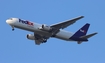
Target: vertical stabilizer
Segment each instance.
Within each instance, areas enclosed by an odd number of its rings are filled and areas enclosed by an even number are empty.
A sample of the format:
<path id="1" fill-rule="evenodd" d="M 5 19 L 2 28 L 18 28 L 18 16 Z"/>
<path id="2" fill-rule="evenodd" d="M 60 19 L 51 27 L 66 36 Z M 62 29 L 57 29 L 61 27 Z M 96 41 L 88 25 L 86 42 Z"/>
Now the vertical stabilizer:
<path id="1" fill-rule="evenodd" d="M 86 35 L 90 25 L 88 22 L 87 24 L 86 24 L 76 32 L 73 36 L 76 37 L 80 37 Z"/>

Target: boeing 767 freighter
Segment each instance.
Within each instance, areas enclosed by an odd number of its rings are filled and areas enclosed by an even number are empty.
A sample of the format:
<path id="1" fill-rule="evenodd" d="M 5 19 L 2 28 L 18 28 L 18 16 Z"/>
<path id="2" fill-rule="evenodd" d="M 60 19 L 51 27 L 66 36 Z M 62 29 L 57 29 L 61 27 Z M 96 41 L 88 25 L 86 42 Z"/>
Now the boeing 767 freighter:
<path id="1" fill-rule="evenodd" d="M 63 30 L 65 28 L 73 24 L 78 20 L 84 17 L 85 16 L 79 16 L 79 17 L 71 19 L 72 20 L 69 20 L 55 24 L 48 26 L 44 24 L 40 24 L 36 23 L 26 20 L 25 20 L 18 18 L 11 18 L 6 20 L 6 23 L 10 25 L 12 28 L 13 31 L 15 27 L 16 28 L 17 28 L 33 32 L 33 34 L 27 34 L 27 38 L 31 40 L 34 40 L 36 45 L 40 45 L 42 43 L 46 43 L 48 39 L 52 37 L 52 38 L 56 38 L 68 41 L 75 41 L 79 44 L 82 44 L 80 43 L 88 41 L 88 37 L 89 38 L 97 34 L 98 33 L 94 33 L 86 35 L 89 27 L 90 25 L 91 24 L 87 23 L 81 28 L 77 31 L 78 32 L 73 33 Z"/>

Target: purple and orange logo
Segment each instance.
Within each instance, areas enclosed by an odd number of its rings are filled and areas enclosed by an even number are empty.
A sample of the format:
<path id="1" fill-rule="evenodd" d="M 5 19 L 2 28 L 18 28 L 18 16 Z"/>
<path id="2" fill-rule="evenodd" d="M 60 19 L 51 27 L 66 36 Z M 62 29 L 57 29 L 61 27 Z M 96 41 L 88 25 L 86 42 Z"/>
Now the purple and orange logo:
<path id="1" fill-rule="evenodd" d="M 19 19 L 19 23 L 20 22 L 24 24 L 27 24 L 33 26 L 35 25 L 32 23 L 32 22 Z"/>

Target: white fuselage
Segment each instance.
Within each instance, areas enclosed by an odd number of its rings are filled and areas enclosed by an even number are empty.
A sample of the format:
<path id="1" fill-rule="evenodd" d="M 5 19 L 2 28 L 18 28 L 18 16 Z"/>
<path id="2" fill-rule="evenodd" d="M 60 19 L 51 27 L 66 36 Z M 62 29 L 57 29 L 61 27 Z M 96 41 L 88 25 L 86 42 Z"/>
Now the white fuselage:
<path id="1" fill-rule="evenodd" d="M 33 32 L 37 34 L 40 34 L 46 36 L 51 36 L 51 33 L 38 29 L 43 25 L 41 24 L 31 22 L 32 24 L 33 25 L 29 25 L 23 22 L 19 22 L 19 19 L 17 18 L 13 18 L 11 19 L 6 20 L 7 23 L 13 27 L 19 28 L 25 30 Z M 72 33 L 61 29 L 56 35 L 55 37 L 61 39 L 69 41 L 71 40 L 69 38 L 74 34 Z"/>

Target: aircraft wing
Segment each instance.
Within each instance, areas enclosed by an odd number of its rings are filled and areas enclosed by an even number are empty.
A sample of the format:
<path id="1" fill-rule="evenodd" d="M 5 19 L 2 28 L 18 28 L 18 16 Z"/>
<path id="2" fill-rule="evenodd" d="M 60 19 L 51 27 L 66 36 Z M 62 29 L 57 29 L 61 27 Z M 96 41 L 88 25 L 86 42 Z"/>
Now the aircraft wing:
<path id="1" fill-rule="evenodd" d="M 50 36 L 44 36 L 43 38 L 43 36 L 39 34 L 35 34 L 34 32 L 34 36 L 37 36 L 35 37 L 39 39 L 35 39 L 35 43 L 36 45 L 40 45 L 42 43 L 46 43 L 42 41 L 44 40 L 42 39 L 46 39 L 47 42 L 47 38 L 48 40 Z"/>
<path id="2" fill-rule="evenodd" d="M 64 22 L 63 22 L 56 24 L 50 26 L 57 29 L 63 29 L 69 26 L 70 25 L 74 24 L 76 21 L 84 17 L 85 16 L 79 16 L 79 17 L 69 20 L 68 20 Z"/>

